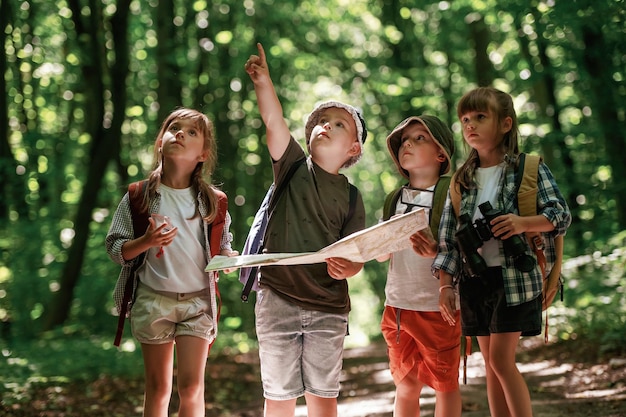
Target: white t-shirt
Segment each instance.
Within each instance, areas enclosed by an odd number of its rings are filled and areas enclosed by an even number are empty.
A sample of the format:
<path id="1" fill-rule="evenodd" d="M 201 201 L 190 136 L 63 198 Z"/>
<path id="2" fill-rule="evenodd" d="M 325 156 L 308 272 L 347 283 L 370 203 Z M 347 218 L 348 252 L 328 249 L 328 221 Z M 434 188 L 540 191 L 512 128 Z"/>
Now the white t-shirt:
<path id="1" fill-rule="evenodd" d="M 139 274 L 141 282 L 156 290 L 184 293 L 199 291 L 209 286 L 204 270 L 207 263 L 205 251 L 203 245 L 202 219 L 199 214 L 193 217 L 196 212 L 195 197 L 192 188 L 180 189 L 174 189 L 161 184 L 159 188 L 161 199 L 159 213 L 168 216 L 172 225 L 178 228 L 177 235 L 169 246 L 163 248 L 163 254 L 157 257 L 160 248 L 151 248 L 147 254 L 147 261 L 145 267 Z"/>
<path id="2" fill-rule="evenodd" d="M 473 221 L 484 217 L 478 208 L 480 204 L 489 201 L 494 209 L 496 206 L 499 184 L 506 164 L 502 163 L 495 166 L 484 168 L 477 168 L 475 172 L 475 177 L 478 190 L 476 200 L 477 203 L 473 218 Z M 483 258 L 488 266 L 501 266 L 498 241 L 492 238 L 482 244 L 484 245 L 477 251 Z"/>
<path id="3" fill-rule="evenodd" d="M 434 259 L 420 256 L 411 248 L 393 253 L 390 258 L 385 291 L 386 298 L 385 305 L 407 310 L 420 311 L 439 311 L 439 280 L 433 277 L 431 271 L 431 266 Z M 427 215 L 432 205 L 434 186 L 425 191 L 403 189 L 403 193 L 396 204 L 395 214 L 403 214 L 408 211 L 413 211 L 419 207 L 424 207 Z M 404 202 L 411 203 L 408 205 Z"/>

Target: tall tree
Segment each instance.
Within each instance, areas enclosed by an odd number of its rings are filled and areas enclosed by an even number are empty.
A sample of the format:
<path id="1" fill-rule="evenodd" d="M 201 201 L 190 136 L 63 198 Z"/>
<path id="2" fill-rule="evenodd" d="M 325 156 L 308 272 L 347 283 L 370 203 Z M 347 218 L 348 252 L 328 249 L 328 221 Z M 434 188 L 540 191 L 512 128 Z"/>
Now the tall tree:
<path id="1" fill-rule="evenodd" d="M 473 47 L 475 55 L 475 72 L 476 82 L 478 86 L 491 86 L 495 77 L 493 66 L 489 57 L 488 48 L 491 40 L 490 33 L 484 20 L 484 16 L 477 12 L 471 12 L 464 18 L 468 23 L 470 38 L 473 43 Z"/>
<path id="2" fill-rule="evenodd" d="M 181 52 L 179 48 L 184 45 L 182 38 L 179 33 L 179 28 L 174 23 L 184 21 L 184 16 L 180 16 L 181 9 L 184 10 L 184 6 L 176 7 L 174 0 L 159 0 L 153 11 L 156 23 L 157 39 L 158 43 L 156 47 L 156 65 L 158 73 L 158 81 L 157 94 L 159 106 L 158 120 L 164 120 L 169 113 L 176 107 L 181 105 L 180 99 L 181 85 L 181 69 L 178 64 L 177 59 Z"/>
<path id="3" fill-rule="evenodd" d="M 4 184 L 0 193 L 0 219 L 5 220 L 8 218 L 9 203 L 11 202 L 10 190 L 15 177 L 14 160 L 9 144 L 8 113 L 8 99 L 7 94 L 2 94 L 0 101 L 0 124 L 3 128 L 0 131 L 0 176 Z M 10 5 L 8 0 L 0 1 L 0 44 L 6 45 L 7 39 L 7 29 L 10 24 L 9 20 L 11 16 Z M 8 69 L 7 52 L 0 57 L 0 74 L 6 74 Z M 7 85 L 5 77 L 3 75 L 0 79 L 0 91 L 7 92 Z"/>
<path id="4" fill-rule="evenodd" d="M 8 34 L 12 33 L 19 21 L 15 16 L 15 11 L 9 0 L 0 1 L 0 44 L 5 45 L 5 52 L 0 58 L 0 81 L 0 91 L 5 92 L 0 100 L 0 126 L 4 127 L 0 131 L 0 176 L 2 183 L 0 190 L 0 225 L 9 226 L 9 210 L 15 210 L 22 219 L 27 217 L 27 208 L 23 203 L 25 199 L 26 189 L 23 172 L 16 160 L 9 143 L 11 127 L 8 114 L 16 112 L 15 105 L 11 107 L 8 82 L 9 74 L 13 85 L 19 84 L 16 80 L 18 71 L 16 54 L 18 47 Z M 12 62 L 8 61 L 11 55 Z"/>
<path id="5" fill-rule="evenodd" d="M 102 14 L 102 4 L 96 0 L 90 0 L 88 18 L 83 18 L 82 7 L 78 0 L 70 0 L 78 45 L 82 53 L 82 74 L 86 81 L 84 95 L 86 99 L 87 123 L 86 127 L 91 139 L 91 146 L 87 162 L 87 174 L 74 223 L 75 235 L 68 253 L 68 257 L 59 280 L 59 289 L 54 295 L 45 316 L 44 331 L 64 323 L 69 314 L 75 287 L 79 279 L 89 236 L 93 210 L 96 206 L 98 191 L 101 187 L 103 174 L 109 162 L 116 159 L 120 147 L 121 127 L 125 114 L 126 91 L 125 87 L 128 70 L 128 48 L 127 35 L 130 0 L 118 0 L 117 9 L 112 20 L 115 60 L 111 69 L 106 59 L 105 35 Z M 111 97 L 113 112 L 106 112 L 105 93 L 107 89 Z M 123 88 L 115 88 L 111 81 L 122 84 Z M 90 53 L 90 51 L 99 51 L 99 53 Z M 109 80 L 109 86 L 104 84 Z"/>
<path id="6" fill-rule="evenodd" d="M 612 170 L 612 193 L 617 204 L 616 211 L 620 230 L 626 229 L 626 180 L 626 165 L 623 158 L 623 151 L 626 146 L 626 138 L 623 133 L 624 126 L 623 119 L 619 113 L 624 111 L 624 107 L 617 102 L 616 96 L 620 89 L 613 80 L 613 74 L 616 69 L 608 62 L 607 57 L 614 57 L 614 46 L 607 43 L 602 31 L 602 22 L 590 21 L 582 25 L 582 40 L 585 46 L 582 60 L 585 68 L 589 74 L 588 82 L 590 87 L 590 93 L 597 113 L 598 123 L 603 134 L 607 154 Z"/>
<path id="7" fill-rule="evenodd" d="M 563 106 L 559 102 L 557 98 L 558 90 L 558 82 L 555 75 L 554 66 L 549 58 L 548 51 L 549 44 L 546 37 L 547 31 L 542 13 L 535 7 L 527 8 L 524 3 L 519 13 L 514 16 L 517 30 L 519 37 L 521 55 L 534 75 L 531 77 L 532 87 L 532 96 L 539 106 L 541 110 L 542 117 L 548 120 L 551 131 L 546 140 L 540 141 L 542 154 L 547 164 L 555 170 L 556 164 L 561 164 L 563 169 L 561 185 L 567 184 L 567 187 L 561 187 L 562 192 L 567 190 L 565 197 L 572 212 L 574 218 L 578 218 L 578 211 L 576 196 L 584 192 L 580 183 L 574 174 L 575 170 L 575 164 L 565 141 L 566 136 L 561 122 Z M 534 31 L 527 30 L 529 25 L 524 23 L 524 19 L 527 15 L 532 17 L 534 24 Z M 579 237 L 567 240 L 574 243 L 582 241 L 581 236 L 582 230 L 574 230 Z M 531 40 L 525 32 L 530 32 Z M 568 179 L 566 184 L 564 178 Z"/>

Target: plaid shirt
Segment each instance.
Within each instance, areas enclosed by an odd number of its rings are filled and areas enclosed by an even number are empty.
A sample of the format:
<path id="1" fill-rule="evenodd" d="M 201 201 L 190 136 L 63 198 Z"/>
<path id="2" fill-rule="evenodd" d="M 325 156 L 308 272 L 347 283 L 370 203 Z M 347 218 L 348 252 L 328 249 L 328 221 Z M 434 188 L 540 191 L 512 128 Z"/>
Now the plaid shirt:
<path id="1" fill-rule="evenodd" d="M 114 214 L 113 219 L 105 240 L 106 251 L 111 259 L 122 266 L 113 294 L 118 316 L 121 310 L 126 282 L 131 278 L 131 270 L 133 265 L 140 257 L 129 260 L 125 260 L 122 255 L 122 245 L 128 241 L 134 239 L 134 233 L 130 207 L 130 201 L 128 191 L 120 202 Z M 211 310 L 214 323 L 214 329 L 217 329 L 217 308 L 215 284 L 218 276 L 213 273 L 205 273 L 208 281 L 207 286 L 210 290 L 212 297 Z M 231 218 L 227 211 L 221 241 L 220 250 L 231 250 L 232 235 L 229 231 Z M 207 264 L 211 257 L 210 252 L 208 227 L 211 223 L 203 222 L 205 255 Z M 158 213 L 161 196 L 157 191 L 156 197 L 150 201 L 149 213 Z M 208 208 L 198 194 L 198 206 L 201 217 L 205 217 L 208 213 Z M 131 310 L 133 300 L 131 299 L 127 311 L 127 317 Z M 136 289 L 137 280 L 134 281 L 133 295 Z M 145 256 L 142 263 L 145 263 Z"/>
<path id="2" fill-rule="evenodd" d="M 554 243 L 554 238 L 559 235 L 564 235 L 571 222 L 571 214 L 551 172 L 545 163 L 540 162 L 538 173 L 537 213 L 546 217 L 555 227 L 553 231 L 541 234 L 544 240 L 544 250 L 547 262 L 546 272 L 550 271 L 554 263 L 556 255 Z M 542 293 L 542 273 L 538 265 L 528 273 L 524 273 L 515 268 L 512 258 L 505 256 L 502 241 L 498 240 L 507 304 L 511 306 L 521 304 L 532 300 Z M 438 271 L 442 270 L 452 275 L 457 283 L 463 272 L 461 256 L 455 237 L 458 224 L 448 193 L 439 231 L 439 243 L 438 254 L 432 265 L 433 275 L 438 276 Z M 517 207 L 517 197 L 515 183 L 515 170 L 511 165 L 507 165 L 505 173 L 500 180 L 498 198 L 496 208 L 505 213 L 519 214 Z M 467 213 L 472 217 L 476 209 L 477 188 L 462 192 L 460 208 L 460 215 Z M 534 257 L 534 253 L 528 244 L 526 253 Z M 526 241 L 526 236 L 522 234 L 522 238 Z"/>

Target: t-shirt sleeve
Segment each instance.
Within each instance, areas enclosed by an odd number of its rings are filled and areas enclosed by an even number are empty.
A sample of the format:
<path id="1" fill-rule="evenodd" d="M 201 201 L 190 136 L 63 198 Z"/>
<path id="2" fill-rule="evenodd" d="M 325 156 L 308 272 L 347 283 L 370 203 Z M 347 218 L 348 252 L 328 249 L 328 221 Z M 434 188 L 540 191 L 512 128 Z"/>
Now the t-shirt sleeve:
<path id="1" fill-rule="evenodd" d="M 297 161 L 306 157 L 304 150 L 292 136 L 286 150 L 280 159 L 273 162 L 272 169 L 273 167 L 274 182 L 277 187 L 285 178 L 290 167 Z"/>

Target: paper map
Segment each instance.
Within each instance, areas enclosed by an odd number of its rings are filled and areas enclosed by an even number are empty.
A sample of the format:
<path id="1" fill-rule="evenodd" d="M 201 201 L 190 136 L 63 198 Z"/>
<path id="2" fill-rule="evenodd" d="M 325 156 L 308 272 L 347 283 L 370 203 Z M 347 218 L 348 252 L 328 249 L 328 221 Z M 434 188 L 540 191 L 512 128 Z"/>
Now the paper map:
<path id="1" fill-rule="evenodd" d="M 236 257 L 217 256 L 213 257 L 206 267 L 206 271 L 217 271 L 226 269 L 251 266 L 274 265 L 288 265 L 320 263 L 331 257 L 340 257 L 356 262 L 364 263 L 382 255 L 396 252 L 411 247 L 410 236 L 416 232 L 428 226 L 428 219 L 423 209 L 418 210 L 399 216 L 352 234 L 316 252 L 300 253 L 282 253 L 236 256 Z"/>

